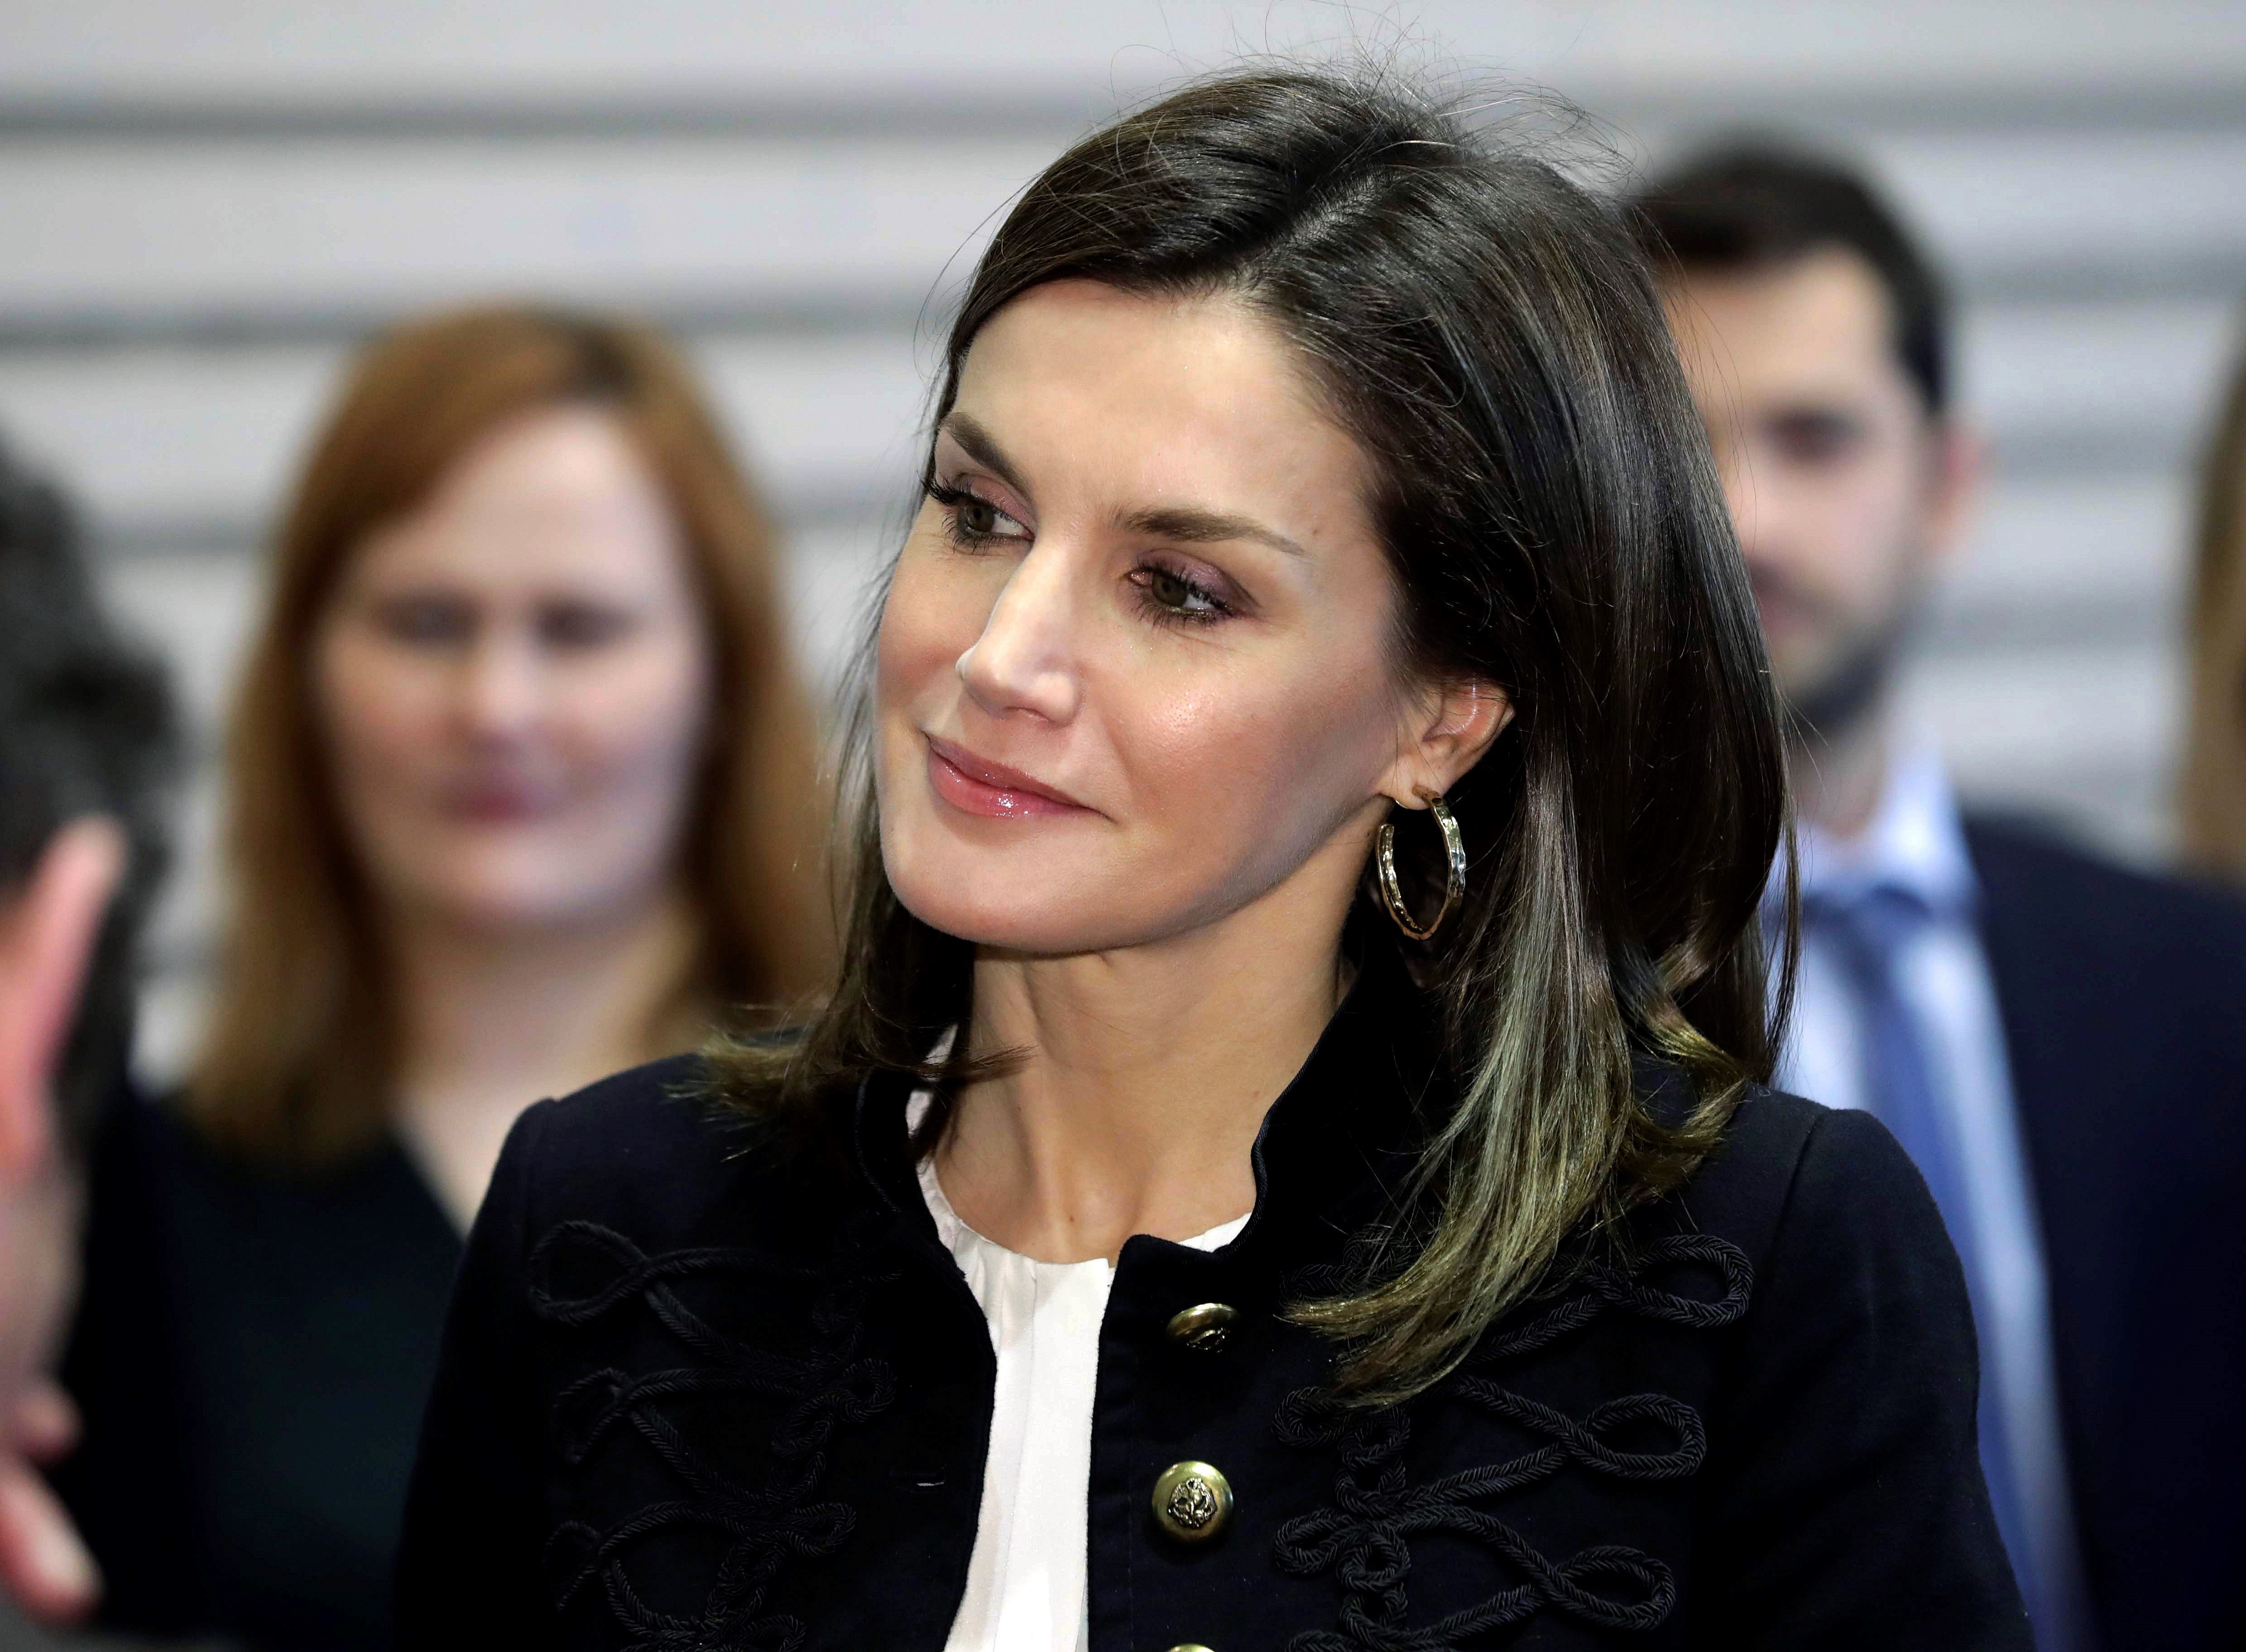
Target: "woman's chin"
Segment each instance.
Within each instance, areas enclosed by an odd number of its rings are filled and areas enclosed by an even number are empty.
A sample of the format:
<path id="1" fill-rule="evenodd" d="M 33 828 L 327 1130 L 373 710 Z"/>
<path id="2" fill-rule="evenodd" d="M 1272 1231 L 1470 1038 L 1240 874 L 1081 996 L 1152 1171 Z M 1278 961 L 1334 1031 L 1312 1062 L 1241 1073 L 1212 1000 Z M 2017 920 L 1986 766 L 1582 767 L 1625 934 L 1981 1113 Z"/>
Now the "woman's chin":
<path id="1" fill-rule="evenodd" d="M 1034 902 L 997 902 L 961 897 L 958 892 L 911 892 L 896 890 L 905 908 L 928 927 L 981 948 L 1044 956 L 1098 949 L 1085 943 L 1086 932 L 1080 914 L 1046 911 Z"/>
<path id="2" fill-rule="evenodd" d="M 418 889 L 402 892 L 393 905 L 404 914 L 419 916 L 444 929 L 498 940 L 513 935 L 531 936 L 567 933 L 610 924 L 645 906 L 650 897 L 641 889 L 620 890 L 601 887 L 591 880 L 558 878 L 542 867 L 534 875 L 485 875 L 431 880 Z"/>
<path id="3" fill-rule="evenodd" d="M 1045 879 L 995 883 L 963 878 L 898 878 L 892 872 L 891 887 L 906 909 L 929 927 L 984 949 L 1048 958 L 1103 951 L 1143 943 L 1159 934 L 1160 926 L 1144 923 L 1142 914 L 1107 912 L 1099 902 L 1086 900 L 1083 885 L 1045 887 Z"/>

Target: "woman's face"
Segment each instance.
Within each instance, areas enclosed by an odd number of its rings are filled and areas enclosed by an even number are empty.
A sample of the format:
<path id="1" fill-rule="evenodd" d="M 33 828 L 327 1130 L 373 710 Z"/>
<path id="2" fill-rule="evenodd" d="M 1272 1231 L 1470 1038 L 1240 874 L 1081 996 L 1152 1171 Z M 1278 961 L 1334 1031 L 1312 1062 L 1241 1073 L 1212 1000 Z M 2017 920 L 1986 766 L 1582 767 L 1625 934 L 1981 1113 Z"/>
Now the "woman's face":
<path id="1" fill-rule="evenodd" d="M 462 455 L 421 508 L 373 534 L 354 552 L 318 631 L 313 658 L 315 704 L 345 825 L 375 894 L 393 914 L 485 928 L 599 922 L 658 894 L 671 874 L 705 745 L 711 695 L 710 644 L 677 523 L 659 486 L 611 415 L 589 405 L 561 405 L 526 415 L 500 428 Z"/>
<path id="2" fill-rule="evenodd" d="M 1397 592 L 1364 502 L 1366 468 L 1356 445 L 1321 411 L 1285 341 L 1235 302 L 1152 300 L 1076 281 L 1037 288 L 1002 309 L 976 338 L 933 452 L 933 485 L 903 547 L 879 633 L 879 786 L 885 868 L 901 900 L 925 922 L 978 943 L 1051 955 L 1154 943 L 1225 918 L 1318 865 L 1344 902 L 1390 796 L 1412 798 L 1425 699 L 1402 691 L 1386 650 Z"/>

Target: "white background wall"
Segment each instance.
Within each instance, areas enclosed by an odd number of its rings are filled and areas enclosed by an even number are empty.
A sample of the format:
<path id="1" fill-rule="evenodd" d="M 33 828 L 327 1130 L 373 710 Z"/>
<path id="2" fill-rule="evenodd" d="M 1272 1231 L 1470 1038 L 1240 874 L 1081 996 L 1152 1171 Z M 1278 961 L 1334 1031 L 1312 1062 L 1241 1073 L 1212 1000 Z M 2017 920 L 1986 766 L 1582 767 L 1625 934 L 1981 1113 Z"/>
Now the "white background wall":
<path id="1" fill-rule="evenodd" d="M 1557 87 L 1608 120 L 1630 157 L 1656 160 L 1693 133 L 1749 125 L 1837 145 L 1869 160 L 1941 252 L 1961 291 L 1964 398 L 1994 440 L 1998 467 L 1976 543 L 1921 648 L 1912 690 L 1973 795 L 2036 807 L 2141 859 L 2165 852 L 2179 681 L 2175 640 L 2189 466 L 2246 291 L 2246 0 L 1554 0 L 1369 5 L 932 0 L 909 4 L 571 0 L 284 3 L 278 0 L 11 0 L 0 17 L 0 425 L 86 501 L 116 598 L 178 663 L 205 746 L 188 865 L 160 927 L 165 974 L 147 1031 L 160 1070 L 188 1038 L 213 904 L 209 740 L 258 583 L 257 549 L 316 412 L 352 343 L 404 310 L 474 296 L 533 293 L 629 307 L 677 327 L 712 377 L 743 445 L 783 506 L 807 657 L 826 670 L 905 487 L 930 338 L 929 298 L 1016 187 L 1115 103 L 1243 51 L 1378 50 L 1458 73 L 1499 72 Z"/>

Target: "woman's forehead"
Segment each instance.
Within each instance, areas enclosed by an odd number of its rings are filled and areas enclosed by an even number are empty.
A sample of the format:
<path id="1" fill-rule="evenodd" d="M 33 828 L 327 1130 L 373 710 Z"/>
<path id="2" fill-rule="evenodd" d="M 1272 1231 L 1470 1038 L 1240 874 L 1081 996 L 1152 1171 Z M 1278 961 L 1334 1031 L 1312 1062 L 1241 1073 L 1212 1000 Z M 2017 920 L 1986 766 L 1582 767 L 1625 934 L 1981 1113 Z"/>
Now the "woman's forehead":
<path id="1" fill-rule="evenodd" d="M 653 488 L 616 487 L 456 500 L 393 521 L 371 533 L 348 561 L 344 579 L 359 586 L 431 579 L 500 588 L 554 587 L 616 590 L 672 587 L 688 578 L 683 534 L 664 495 Z"/>
<path id="2" fill-rule="evenodd" d="M 1126 514 L 1174 507 L 1252 515 L 1279 535 L 1306 544 L 1342 527 L 1363 529 L 1364 459 L 1355 441 L 1327 416 L 1293 346 L 1251 308 L 1228 296 L 1180 297 L 1130 294 L 1077 280 L 1038 287 L 1002 309 L 983 329 L 965 358 L 948 433 L 970 459 L 1003 458 L 1016 486 Z"/>

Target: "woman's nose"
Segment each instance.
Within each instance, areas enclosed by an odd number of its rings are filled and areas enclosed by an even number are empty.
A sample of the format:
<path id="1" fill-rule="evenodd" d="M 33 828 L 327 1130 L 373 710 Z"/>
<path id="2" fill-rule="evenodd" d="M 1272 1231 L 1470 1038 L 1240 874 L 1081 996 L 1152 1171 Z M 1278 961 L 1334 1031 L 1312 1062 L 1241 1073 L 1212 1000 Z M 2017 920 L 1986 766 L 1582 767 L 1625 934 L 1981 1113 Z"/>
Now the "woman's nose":
<path id="1" fill-rule="evenodd" d="M 1073 594 L 1065 548 L 1046 540 L 1034 547 L 1013 568 L 975 643 L 958 657 L 956 670 L 970 698 L 993 717 L 1024 712 L 1052 723 L 1065 723 L 1074 716 L 1081 695 L 1074 636 Z"/>
<path id="2" fill-rule="evenodd" d="M 529 731 L 538 720 L 542 699 L 541 671 L 534 645 L 507 627 L 487 627 L 463 659 L 457 685 L 457 710 L 470 736 L 480 740 L 502 741 L 518 738 Z"/>

